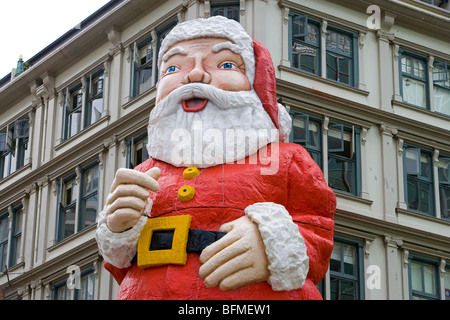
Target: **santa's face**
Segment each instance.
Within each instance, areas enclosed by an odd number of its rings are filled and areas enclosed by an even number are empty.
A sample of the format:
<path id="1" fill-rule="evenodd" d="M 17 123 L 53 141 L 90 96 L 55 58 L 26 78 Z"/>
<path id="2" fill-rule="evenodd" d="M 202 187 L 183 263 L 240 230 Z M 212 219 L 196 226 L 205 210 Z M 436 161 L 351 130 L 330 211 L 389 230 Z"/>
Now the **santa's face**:
<path id="1" fill-rule="evenodd" d="M 150 113 L 147 148 L 150 156 L 177 166 L 192 166 L 205 167 L 237 161 L 255 153 L 262 147 L 278 139 L 277 131 L 269 116 L 265 111 L 258 96 L 251 86 L 246 76 L 244 63 L 237 46 L 231 42 L 222 38 L 197 38 L 176 43 L 162 56 L 161 75 L 157 90 L 156 105 Z"/>
<path id="2" fill-rule="evenodd" d="M 161 67 L 161 77 L 158 84 L 156 103 L 157 104 L 176 88 L 191 83 L 204 83 L 226 91 L 247 91 L 251 89 L 250 84 L 245 74 L 245 68 L 243 60 L 236 45 L 225 39 L 221 38 L 198 38 L 179 42 L 171 47 L 164 55 Z M 188 101 L 182 105 L 187 112 L 201 111 L 202 107 L 206 106 L 203 101 Z"/>

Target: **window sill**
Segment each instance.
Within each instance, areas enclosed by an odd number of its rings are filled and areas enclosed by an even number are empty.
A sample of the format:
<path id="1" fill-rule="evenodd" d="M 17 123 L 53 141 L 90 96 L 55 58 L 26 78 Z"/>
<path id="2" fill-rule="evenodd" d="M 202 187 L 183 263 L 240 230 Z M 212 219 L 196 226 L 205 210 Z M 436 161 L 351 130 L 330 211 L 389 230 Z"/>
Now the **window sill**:
<path id="1" fill-rule="evenodd" d="M 0 179 L 0 184 L 2 184 L 8 180 L 13 178 L 18 175 L 22 172 L 28 170 L 26 169 L 31 169 L 31 157 L 29 163 L 26 164 L 18 169 L 17 169 L 12 173 L 5 177 Z"/>
<path id="2" fill-rule="evenodd" d="M 287 72 L 298 76 L 305 77 L 309 79 L 314 80 L 327 85 L 332 85 L 330 86 L 337 87 L 366 97 L 371 93 L 368 91 L 364 90 L 347 85 L 339 82 L 328 79 L 299 70 L 295 69 L 291 67 L 287 67 L 279 64 L 278 69 L 281 71 Z"/>
<path id="3" fill-rule="evenodd" d="M 79 131 L 78 133 L 71 137 L 65 140 L 58 144 L 55 148 L 56 151 L 71 143 L 71 142 L 75 140 L 79 137 L 87 133 L 92 130 L 98 126 L 102 123 L 107 121 L 111 118 L 110 117 L 108 113 L 94 123 Z"/>
<path id="4" fill-rule="evenodd" d="M 86 234 L 89 233 L 97 228 L 97 224 L 95 222 L 94 224 L 85 228 L 84 229 L 57 242 L 53 245 L 47 248 L 47 251 L 50 252 L 57 249 L 62 247 L 78 238 L 80 238 Z"/>
<path id="5" fill-rule="evenodd" d="M 403 102 L 398 101 L 396 100 L 392 100 L 392 103 L 391 101 L 393 107 L 400 107 L 408 109 L 417 112 L 421 113 L 425 115 L 431 116 L 439 118 L 443 120 L 449 121 L 450 119 L 450 115 L 448 115 L 441 113 L 433 111 L 417 106 Z"/>
<path id="6" fill-rule="evenodd" d="M 129 101 L 122 105 L 122 109 L 124 109 L 124 110 L 128 108 L 132 105 L 144 99 L 145 97 L 154 95 L 156 92 L 156 86 L 152 86 L 152 87 L 148 89 L 142 93 L 130 99 Z"/>
<path id="7" fill-rule="evenodd" d="M 399 213 L 402 214 L 418 218 L 423 219 L 428 221 L 442 224 L 450 226 L 450 220 L 446 220 L 441 218 L 439 218 L 410 210 L 400 208 L 396 208 L 396 213 L 399 214 Z"/>
<path id="8" fill-rule="evenodd" d="M 373 200 L 367 199 L 357 196 L 343 192 L 336 190 L 333 189 L 334 192 L 337 198 L 342 198 L 347 200 L 351 200 L 368 206 L 371 206 L 373 202 Z"/>

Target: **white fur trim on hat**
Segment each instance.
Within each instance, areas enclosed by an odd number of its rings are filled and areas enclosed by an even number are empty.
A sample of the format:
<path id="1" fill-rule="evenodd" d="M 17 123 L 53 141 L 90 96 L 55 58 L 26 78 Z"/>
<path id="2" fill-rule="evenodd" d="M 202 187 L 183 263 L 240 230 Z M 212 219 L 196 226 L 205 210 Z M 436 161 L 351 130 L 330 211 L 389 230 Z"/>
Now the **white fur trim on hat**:
<path id="1" fill-rule="evenodd" d="M 197 38 L 208 37 L 214 37 L 225 38 L 231 41 L 239 47 L 241 56 L 242 56 L 246 70 L 246 75 L 251 85 L 253 85 L 255 70 L 255 64 L 253 46 L 253 40 L 239 23 L 234 20 L 226 18 L 222 16 L 214 16 L 207 19 L 201 18 L 187 21 L 176 25 L 164 39 L 161 45 L 158 58 L 158 70 L 161 70 L 162 58 L 169 48 L 181 41 Z"/>

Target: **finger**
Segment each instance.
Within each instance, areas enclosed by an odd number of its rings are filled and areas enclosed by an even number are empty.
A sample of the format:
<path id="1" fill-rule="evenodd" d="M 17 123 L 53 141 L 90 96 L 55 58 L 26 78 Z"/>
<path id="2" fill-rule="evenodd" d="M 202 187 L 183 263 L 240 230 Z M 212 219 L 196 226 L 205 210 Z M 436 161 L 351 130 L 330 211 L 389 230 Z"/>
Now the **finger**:
<path id="1" fill-rule="evenodd" d="M 120 184 L 135 184 L 142 187 L 155 192 L 159 190 L 159 185 L 156 180 L 148 175 L 148 174 L 131 169 L 121 168 L 117 170 L 112 186 L 111 185 L 110 193 L 114 191 Z"/>
<path id="2" fill-rule="evenodd" d="M 135 225 L 141 216 L 141 212 L 133 209 L 127 209 L 123 208 L 117 210 L 112 214 L 108 215 L 106 219 L 108 228 L 113 232 L 121 232 Z"/>
<path id="3" fill-rule="evenodd" d="M 208 260 L 199 268 L 199 272 L 198 276 L 201 278 L 205 278 L 212 273 L 221 266 L 225 264 L 229 261 L 247 251 L 250 249 L 246 241 L 237 241 L 217 253 Z"/>
<path id="4" fill-rule="evenodd" d="M 221 232 L 229 232 L 233 229 L 235 221 L 232 221 L 221 225 L 220 229 L 218 230 Z"/>
<path id="5" fill-rule="evenodd" d="M 119 198 L 122 197 L 136 197 L 145 200 L 149 197 L 149 193 L 148 189 L 143 188 L 136 185 L 121 184 L 115 189 L 113 193 L 109 194 L 109 195 L 106 202 L 107 205 L 110 205 Z"/>
<path id="6" fill-rule="evenodd" d="M 152 168 L 147 171 L 146 170 L 146 174 L 153 178 L 153 179 L 158 180 L 160 176 L 161 172 L 161 171 L 158 167 L 154 167 Z"/>
<path id="7" fill-rule="evenodd" d="M 243 254 L 239 255 L 228 261 L 219 267 L 204 279 L 204 284 L 209 287 L 214 287 L 219 285 L 224 279 L 241 270 L 250 267 L 251 265 L 250 259 L 249 259 L 247 254 Z"/>
<path id="8" fill-rule="evenodd" d="M 241 238 L 241 236 L 237 233 L 232 232 L 228 233 L 220 239 L 212 244 L 206 247 L 202 252 L 199 258 L 200 263 L 204 263 L 210 259 L 213 256 L 225 248 L 229 246 Z"/>
<path id="9" fill-rule="evenodd" d="M 117 199 L 108 207 L 107 208 L 106 213 L 113 213 L 119 209 L 124 209 L 128 208 L 133 209 L 139 211 L 139 212 L 143 210 L 145 206 L 145 201 L 139 198 L 129 196 L 131 197 L 121 197 Z"/>
<path id="10" fill-rule="evenodd" d="M 220 282 L 219 287 L 222 290 L 232 290 L 243 286 L 254 282 L 258 279 L 255 276 L 255 272 L 254 268 L 250 267 L 246 267 L 248 268 L 241 269 L 225 278 Z"/>

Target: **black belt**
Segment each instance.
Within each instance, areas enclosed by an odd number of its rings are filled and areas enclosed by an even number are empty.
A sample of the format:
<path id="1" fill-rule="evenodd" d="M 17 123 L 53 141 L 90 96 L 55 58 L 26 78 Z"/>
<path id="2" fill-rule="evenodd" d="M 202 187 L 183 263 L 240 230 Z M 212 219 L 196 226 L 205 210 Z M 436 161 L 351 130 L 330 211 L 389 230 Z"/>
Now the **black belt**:
<path id="1" fill-rule="evenodd" d="M 223 237 L 227 232 L 212 231 L 200 229 L 189 229 L 187 245 L 186 246 L 186 253 L 195 253 L 199 254 L 208 246 Z M 173 231 L 155 231 L 152 235 L 150 246 L 150 251 L 157 250 L 167 250 L 172 248 L 173 236 Z"/>
<path id="2" fill-rule="evenodd" d="M 147 222 L 143 229 L 139 238 L 137 252 L 135 258 L 133 258 L 132 263 L 136 261 L 140 267 L 144 268 L 167 264 L 175 264 L 182 265 L 186 263 L 187 253 L 194 253 L 199 254 L 207 247 L 224 236 L 227 232 L 212 231 L 200 229 L 190 229 L 191 216 L 187 215 L 184 216 L 175 216 L 151 218 Z"/>

